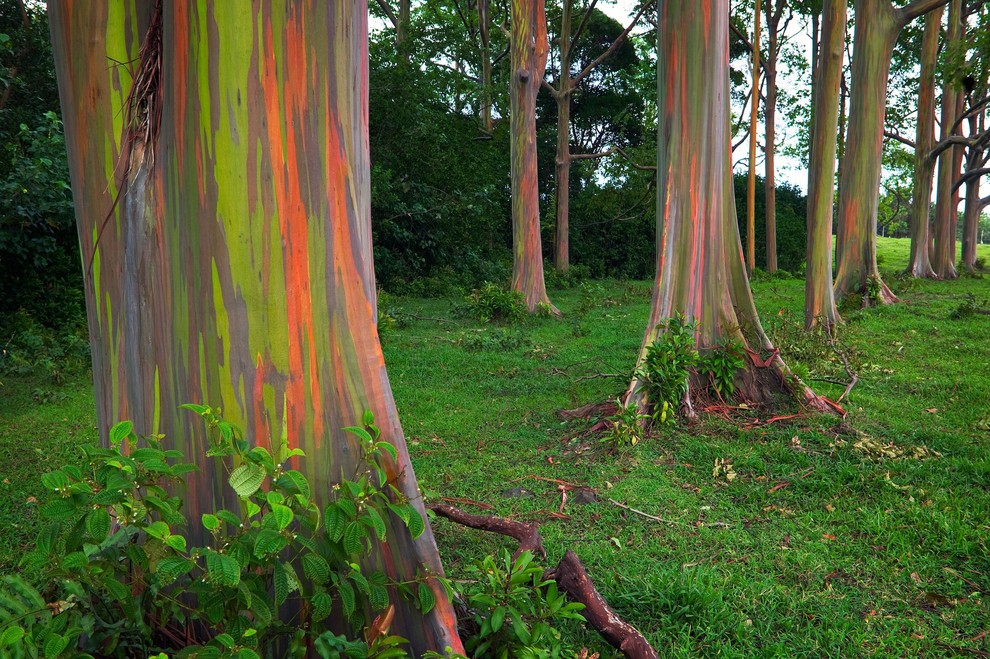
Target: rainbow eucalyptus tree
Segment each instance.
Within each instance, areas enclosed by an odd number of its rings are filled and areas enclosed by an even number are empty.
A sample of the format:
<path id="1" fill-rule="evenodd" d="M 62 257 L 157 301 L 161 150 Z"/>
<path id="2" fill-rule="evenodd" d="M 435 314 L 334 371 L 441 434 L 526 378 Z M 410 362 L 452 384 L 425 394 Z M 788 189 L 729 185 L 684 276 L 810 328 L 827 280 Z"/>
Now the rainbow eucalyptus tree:
<path id="1" fill-rule="evenodd" d="M 949 0 L 916 0 L 895 9 L 890 0 L 856 0 L 848 131 L 840 174 L 837 241 L 838 267 L 834 284 L 835 297 L 839 298 L 851 293 L 870 293 L 877 303 L 892 303 L 898 300 L 881 279 L 876 262 L 876 238 L 884 122 L 886 107 L 888 78 L 893 50 L 898 35 L 909 22 L 935 8 L 944 5 Z"/>
<path id="2" fill-rule="evenodd" d="M 546 68 L 549 50 L 544 0 L 511 0 L 510 65 L 510 141 L 513 248 L 512 290 L 521 292 L 529 311 L 535 311 L 539 305 L 550 305 L 545 286 L 541 234 L 538 183 L 536 135 L 536 100 Z"/>
<path id="3" fill-rule="evenodd" d="M 170 443 L 204 466 L 209 440 L 199 419 L 177 409 L 182 402 L 216 405 L 259 446 L 278 442 L 284 428 L 291 446 L 304 449 L 308 457 L 300 465 L 324 503 L 336 478 L 353 472 L 361 451 L 342 428 L 359 424 L 369 408 L 399 458 L 386 466 L 396 486 L 424 512 L 392 396 L 378 339 L 370 221 L 367 20 L 366 0 L 205 2 L 136 0 L 78 0 L 50 4 L 51 26 L 82 256 L 99 424 L 104 438 L 115 419 L 132 419 L 137 433 L 164 433 Z M 396 579 L 412 578 L 419 569 L 438 576 L 442 570 L 431 531 L 413 539 L 397 519 L 389 519 L 388 542 L 378 543 L 372 562 Z M 430 579 L 439 606 L 426 617 L 397 597 L 394 631 L 410 639 L 417 650 L 460 647 L 453 612 L 439 583 Z M 193 537 L 202 511 L 233 505 L 223 472 L 205 470 L 189 480 L 185 508 Z"/>
<path id="4" fill-rule="evenodd" d="M 934 97 L 935 75 L 939 36 L 943 7 L 938 7 L 927 15 L 922 41 L 921 66 L 919 85 L 918 118 L 916 123 L 915 166 L 912 197 L 910 259 L 905 273 L 917 278 L 932 278 L 936 276 L 931 264 L 928 251 L 929 235 L 929 220 L 934 170 L 934 162 L 930 154 L 934 146 L 934 128 L 935 120 Z"/>
<path id="5" fill-rule="evenodd" d="M 641 363 L 648 347 L 663 333 L 664 321 L 680 315 L 696 325 L 696 344 L 700 351 L 709 349 L 728 339 L 741 341 L 750 356 L 735 380 L 737 393 L 747 400 L 770 403 L 785 389 L 815 408 L 826 409 L 825 404 L 802 384 L 792 393 L 789 383 L 795 383 L 762 329 L 749 286 L 736 219 L 729 146 L 728 0 L 700 0 L 696 2 L 661 2 L 658 15 L 658 217 L 657 238 L 658 262 L 649 321 L 640 356 Z M 647 406 L 645 383 L 635 376 L 626 395 L 626 403 Z M 691 413 L 691 392 L 697 384 L 690 381 L 684 407 Z"/>
<path id="6" fill-rule="evenodd" d="M 810 163 L 807 226 L 808 237 L 806 267 L 805 324 L 809 329 L 820 323 L 827 330 L 831 330 L 839 320 L 832 288 L 832 227 L 840 79 L 842 75 L 847 11 L 847 0 L 825 0 L 822 13 L 821 51 L 818 60 L 815 83 L 817 106 L 814 113 L 810 146 L 812 156 Z"/>
<path id="7" fill-rule="evenodd" d="M 957 214 L 959 194 L 954 184 L 959 175 L 962 161 L 963 149 L 953 144 L 953 138 L 960 136 L 960 126 L 956 119 L 961 113 L 963 97 L 957 87 L 958 81 L 952 75 L 946 75 L 943 85 L 941 104 L 941 135 L 936 188 L 936 199 L 933 249 L 931 259 L 935 274 L 941 279 L 954 279 L 957 275 L 955 264 L 956 250 Z M 963 5 L 961 0 L 952 0 L 949 5 L 946 49 L 951 52 L 958 46 L 963 30 Z"/>

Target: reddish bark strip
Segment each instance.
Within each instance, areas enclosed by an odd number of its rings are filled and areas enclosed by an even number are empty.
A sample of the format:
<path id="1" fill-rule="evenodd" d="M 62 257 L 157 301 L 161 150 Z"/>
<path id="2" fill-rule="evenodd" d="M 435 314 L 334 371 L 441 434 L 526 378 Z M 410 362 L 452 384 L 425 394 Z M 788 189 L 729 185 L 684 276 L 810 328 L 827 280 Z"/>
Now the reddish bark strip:
<path id="1" fill-rule="evenodd" d="M 955 279 L 958 273 L 955 268 L 957 216 L 959 193 L 954 184 L 959 175 L 964 148 L 960 146 L 953 146 L 941 152 L 938 159 L 938 172 L 934 230 L 934 248 L 932 256 L 932 266 L 937 276 L 943 279 Z M 960 133 L 955 121 L 961 110 L 962 93 L 957 89 L 955 80 L 946 79 L 943 84 L 941 104 L 941 141 Z M 963 8 L 961 0 L 952 0 L 949 6 L 946 44 L 953 44 L 961 40 L 963 29 Z"/>

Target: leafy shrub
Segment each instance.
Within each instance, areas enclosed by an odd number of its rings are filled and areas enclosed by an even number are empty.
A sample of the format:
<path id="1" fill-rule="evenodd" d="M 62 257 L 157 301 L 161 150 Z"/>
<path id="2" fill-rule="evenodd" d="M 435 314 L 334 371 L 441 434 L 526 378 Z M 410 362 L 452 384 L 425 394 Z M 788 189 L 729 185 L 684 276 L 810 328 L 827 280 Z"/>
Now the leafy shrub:
<path id="1" fill-rule="evenodd" d="M 955 320 L 960 320 L 970 318 L 976 315 L 990 315 L 990 301 L 978 299 L 975 295 L 970 293 L 966 297 L 957 307 L 950 312 L 949 318 Z"/>
<path id="2" fill-rule="evenodd" d="M 0 322 L 0 335 L 7 339 L 0 346 L 0 374 L 7 373 L 22 375 L 38 372 L 46 374 L 54 384 L 62 384 L 65 373 L 88 367 L 90 363 L 90 347 L 83 328 L 74 326 L 58 329 L 44 327 L 35 317 L 23 310 L 12 314 Z"/>
<path id="3" fill-rule="evenodd" d="M 707 375 L 711 385 L 720 397 L 734 393 L 734 379 L 739 370 L 745 366 L 745 353 L 741 343 L 732 339 L 720 339 L 718 345 L 713 349 L 707 351 L 699 358 L 697 370 L 700 374 Z"/>
<path id="4" fill-rule="evenodd" d="M 570 266 L 567 271 L 562 273 L 556 270 L 550 262 L 544 262 L 545 281 L 547 288 L 557 290 L 573 288 L 581 284 L 589 278 L 590 274 L 590 268 L 582 264 L 575 264 Z"/>
<path id="5" fill-rule="evenodd" d="M 161 449 L 160 437 L 137 438 L 129 421 L 110 429 L 111 448 L 83 447 L 85 461 L 43 475 L 42 482 L 53 495 L 39 510 L 51 524 L 39 534 L 35 549 L 25 555 L 20 564 L 23 574 L 39 574 L 41 587 L 37 589 L 20 576 L 9 576 L 0 587 L 0 644 L 25 650 L 30 655 L 57 656 L 69 647 L 100 656 L 148 655 L 165 650 L 180 650 L 175 656 L 255 658 L 279 642 L 301 647 L 311 641 L 327 656 L 401 656 L 403 639 L 381 633 L 355 642 L 326 630 L 323 623 L 333 609 L 343 613 L 354 632 L 368 624 L 364 611 L 379 611 L 390 617 L 389 586 L 427 612 L 436 604 L 425 569 L 410 580 L 395 584 L 382 571 L 361 570 L 359 563 L 386 535 L 385 517 L 392 516 L 415 537 L 423 533 L 426 523 L 409 501 L 390 484 L 382 466 L 385 455 L 395 459 L 395 448 L 381 440 L 369 411 L 361 427 L 346 428 L 361 445 L 362 469 L 333 487 L 333 500 L 321 511 L 311 497 L 311 486 L 300 472 L 285 468 L 285 461 L 302 452 L 288 447 L 284 437 L 274 456 L 264 447 L 250 447 L 237 428 L 221 419 L 216 411 L 206 406 L 186 405 L 205 419 L 212 435 L 208 456 L 240 464 L 229 475 L 229 485 L 242 501 L 241 511 L 220 510 L 203 515 L 201 523 L 211 536 L 207 546 L 189 548 L 182 530 L 181 498 L 170 495 L 164 486 L 182 484 L 183 475 L 198 468 L 182 461 L 181 451 Z M 185 638 L 170 631 L 193 623 L 211 636 L 205 646 L 186 646 Z M 281 606 L 305 613 L 292 621 L 279 621 L 277 614 Z"/>
<path id="6" fill-rule="evenodd" d="M 559 631 L 554 625 L 563 620 L 584 620 L 579 611 L 585 607 L 581 604 L 569 602 L 558 590 L 556 582 L 544 579 L 544 569 L 535 563 L 532 551 L 524 551 L 514 562 L 507 551 L 503 550 L 500 559 L 488 555 L 479 563 L 468 568 L 469 581 L 463 594 L 470 610 L 478 632 L 468 638 L 465 644 L 472 657 L 552 657 L 571 656 L 574 650 L 566 646 Z"/>
<path id="7" fill-rule="evenodd" d="M 635 402 L 624 406 L 618 401 L 618 409 L 616 413 L 606 419 L 609 430 L 600 440 L 606 443 L 615 451 L 634 446 L 642 440 L 643 424 L 651 417 L 639 412 Z M 659 423 L 665 423 L 667 414 L 672 414 L 672 410 L 664 400 L 662 406 Z"/>
<path id="8" fill-rule="evenodd" d="M 482 287 L 473 291 L 466 299 L 466 305 L 468 313 L 481 322 L 501 322 L 505 323 L 519 320 L 525 316 L 526 309 L 523 297 L 520 292 L 507 289 L 492 283 L 485 283 Z"/>
<path id="9" fill-rule="evenodd" d="M 514 331 L 504 328 L 494 328 L 487 330 L 464 332 L 457 340 L 457 344 L 469 352 L 505 351 L 515 349 L 528 344 L 526 337 L 520 331 Z"/>
<path id="10" fill-rule="evenodd" d="M 646 396 L 653 408 L 653 419 L 655 423 L 673 423 L 676 416 L 665 412 L 678 409 L 688 390 L 690 370 L 699 363 L 699 355 L 695 345 L 695 335 L 696 325 L 678 315 L 674 318 L 661 322 L 662 331 L 659 335 L 646 349 L 646 353 L 636 375 L 646 389 Z"/>

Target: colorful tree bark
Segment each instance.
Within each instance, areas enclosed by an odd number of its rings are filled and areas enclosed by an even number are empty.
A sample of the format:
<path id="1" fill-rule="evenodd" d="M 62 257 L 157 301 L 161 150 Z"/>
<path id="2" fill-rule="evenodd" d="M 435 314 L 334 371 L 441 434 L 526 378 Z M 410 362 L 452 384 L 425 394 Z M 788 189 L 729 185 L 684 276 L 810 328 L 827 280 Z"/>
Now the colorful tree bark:
<path id="1" fill-rule="evenodd" d="M 761 328 L 747 279 L 736 217 L 729 148 L 728 0 L 706 0 L 695 2 L 663 2 L 658 9 L 658 264 L 650 315 L 640 356 L 641 362 L 649 345 L 663 332 L 662 322 L 679 314 L 697 325 L 697 346 L 703 350 L 716 346 L 721 339 L 739 339 L 757 358 L 750 358 L 736 380 L 738 394 L 750 401 L 769 402 L 794 379 L 783 377 L 787 369 Z M 626 394 L 626 403 L 646 407 L 644 386 L 634 377 Z M 802 384 L 796 394 L 806 403 L 820 409 L 824 404 Z M 770 353 L 764 363 L 759 353 Z"/>
<path id="2" fill-rule="evenodd" d="M 521 292 L 529 311 L 536 311 L 539 305 L 551 305 L 546 292 L 544 276 L 538 186 L 535 110 L 537 95 L 545 72 L 549 51 L 544 0 L 511 0 L 510 60 L 511 64 L 510 90 L 511 196 L 513 239 L 513 260 L 512 289 Z"/>
<path id="3" fill-rule="evenodd" d="M 818 104 L 814 114 L 810 151 L 814 156 L 810 162 L 807 225 L 808 240 L 806 264 L 805 326 L 810 329 L 819 323 L 830 332 L 839 320 L 832 288 L 832 218 L 835 180 L 840 78 L 842 74 L 847 14 L 847 0 L 825 0 L 822 13 L 822 35 L 815 87 Z"/>
<path id="4" fill-rule="evenodd" d="M 943 7 L 939 7 L 928 14 L 922 41 L 921 66 L 919 85 L 919 96 L 915 146 L 915 165 L 912 200 L 910 260 L 905 273 L 917 278 L 935 278 L 935 273 L 930 262 L 928 253 L 929 233 L 929 221 L 934 171 L 934 162 L 930 155 L 934 145 L 935 106 L 934 101 L 935 71 Z"/>
<path id="5" fill-rule="evenodd" d="M 777 271 L 776 208 L 775 159 L 775 122 L 777 99 L 777 65 L 779 54 L 781 23 L 787 6 L 785 0 L 778 0 L 774 3 L 768 1 L 765 7 L 768 40 L 768 47 L 765 70 L 767 91 L 764 109 L 765 133 L 765 178 L 764 182 L 765 190 L 766 272 L 773 273 Z"/>
<path id="6" fill-rule="evenodd" d="M 954 279 L 957 275 L 955 264 L 957 217 L 959 194 L 954 184 L 960 173 L 963 150 L 961 146 L 950 146 L 938 156 L 938 165 L 932 265 L 936 275 L 943 279 Z M 947 77 L 943 84 L 941 104 L 941 142 L 953 135 L 960 135 L 956 120 L 960 113 L 962 97 L 957 87 L 957 81 Z M 962 38 L 962 0 L 951 0 L 948 13 L 947 48 L 951 48 Z"/>
<path id="7" fill-rule="evenodd" d="M 308 455 L 299 465 L 324 503 L 341 473 L 351 474 L 361 454 L 343 427 L 360 424 L 364 410 L 372 410 L 384 438 L 395 446 L 400 459 L 386 467 L 396 486 L 424 512 L 396 411 L 376 330 L 376 303 L 371 241 L 368 127 L 367 13 L 365 0 L 277 2 L 168 2 L 161 17 L 161 50 L 138 51 L 157 3 L 143 0 L 116 2 L 75 0 L 50 4 L 51 23 L 83 262 L 99 424 L 104 440 L 113 421 L 131 418 L 138 433 L 165 433 L 168 442 L 204 466 L 209 442 L 200 419 L 177 408 L 183 402 L 212 404 L 259 446 L 277 443 L 282 435 Z M 409 638 L 415 650 L 460 648 L 454 614 L 439 583 L 430 578 L 438 608 L 426 617 L 397 597 L 393 631 Z M 400 520 L 389 520 L 388 542 L 381 542 L 372 561 L 393 578 L 412 578 L 419 569 L 438 576 L 442 568 L 431 531 L 413 540 Z M 194 540 L 201 512 L 235 505 L 223 472 L 207 470 L 191 478 L 184 498 Z M 155 57 L 162 67 L 129 97 L 137 112 L 126 112 L 133 76 Z"/>
<path id="8" fill-rule="evenodd" d="M 872 299 L 864 298 L 867 302 L 892 303 L 898 301 L 879 275 L 876 260 L 876 235 L 884 119 L 891 57 L 896 38 L 907 23 L 936 7 L 944 5 L 948 0 L 916 0 L 896 10 L 889 0 L 856 0 L 848 133 L 840 172 L 837 242 L 838 267 L 834 288 L 836 299 L 851 293 L 869 293 Z"/>

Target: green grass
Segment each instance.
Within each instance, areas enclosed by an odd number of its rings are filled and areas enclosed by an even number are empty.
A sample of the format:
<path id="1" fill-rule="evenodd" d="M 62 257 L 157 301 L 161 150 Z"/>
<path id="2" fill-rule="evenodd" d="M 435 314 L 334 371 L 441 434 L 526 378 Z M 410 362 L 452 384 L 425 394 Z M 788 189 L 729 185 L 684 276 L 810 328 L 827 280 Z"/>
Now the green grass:
<path id="1" fill-rule="evenodd" d="M 907 241 L 880 238 L 883 270 L 902 305 L 845 312 L 839 343 L 860 379 L 846 402 L 847 418 L 807 417 L 745 431 L 739 423 L 710 418 L 612 455 L 598 439 L 572 439 L 583 426 L 562 424 L 555 412 L 619 395 L 633 367 L 648 313 L 650 284 L 642 282 L 603 282 L 550 295 L 565 314 L 563 320 L 537 319 L 506 327 L 482 326 L 455 314 L 459 300 L 392 299 L 387 303 L 406 324 L 386 334 L 384 345 L 391 380 L 419 480 L 429 496 L 468 499 L 493 505 L 496 514 L 540 522 L 551 563 L 569 547 L 579 554 L 598 586 L 622 616 L 643 630 L 664 657 L 751 657 L 959 656 L 964 649 L 990 651 L 990 635 L 970 641 L 990 627 L 990 408 L 990 344 L 987 340 L 990 316 L 949 317 L 968 297 L 990 298 L 990 279 L 965 278 L 951 282 L 912 282 L 892 277 L 907 261 Z M 7 471 L 0 511 L 0 571 L 10 570 L 33 525 L 34 506 L 26 498 L 42 496 L 38 475 L 72 456 L 75 443 L 94 437 L 91 395 L 83 375 L 61 388 L 7 376 L 0 394 L 0 445 Z M 844 369 L 824 341 L 802 331 L 803 280 L 771 280 L 753 286 L 764 323 L 790 363 L 815 378 L 845 381 Z M 459 566 L 510 542 L 440 520 L 433 523 L 448 571 L 456 578 Z M 926 458 L 876 459 L 853 447 L 863 438 L 939 453 Z M 596 489 L 600 503 L 564 506 L 567 519 L 553 518 L 562 501 L 556 483 L 541 479 L 558 479 Z M 716 459 L 730 459 L 737 477 L 730 481 L 712 475 Z M 568 625 L 578 641 L 612 656 L 592 634 Z M 845 387 L 812 379 L 815 390 L 836 399 Z M 40 404 L 30 395 L 40 386 L 66 395 Z M 668 521 L 659 522 L 609 504 L 610 498 Z M 534 495 L 508 498 L 505 491 L 522 486 Z"/>

